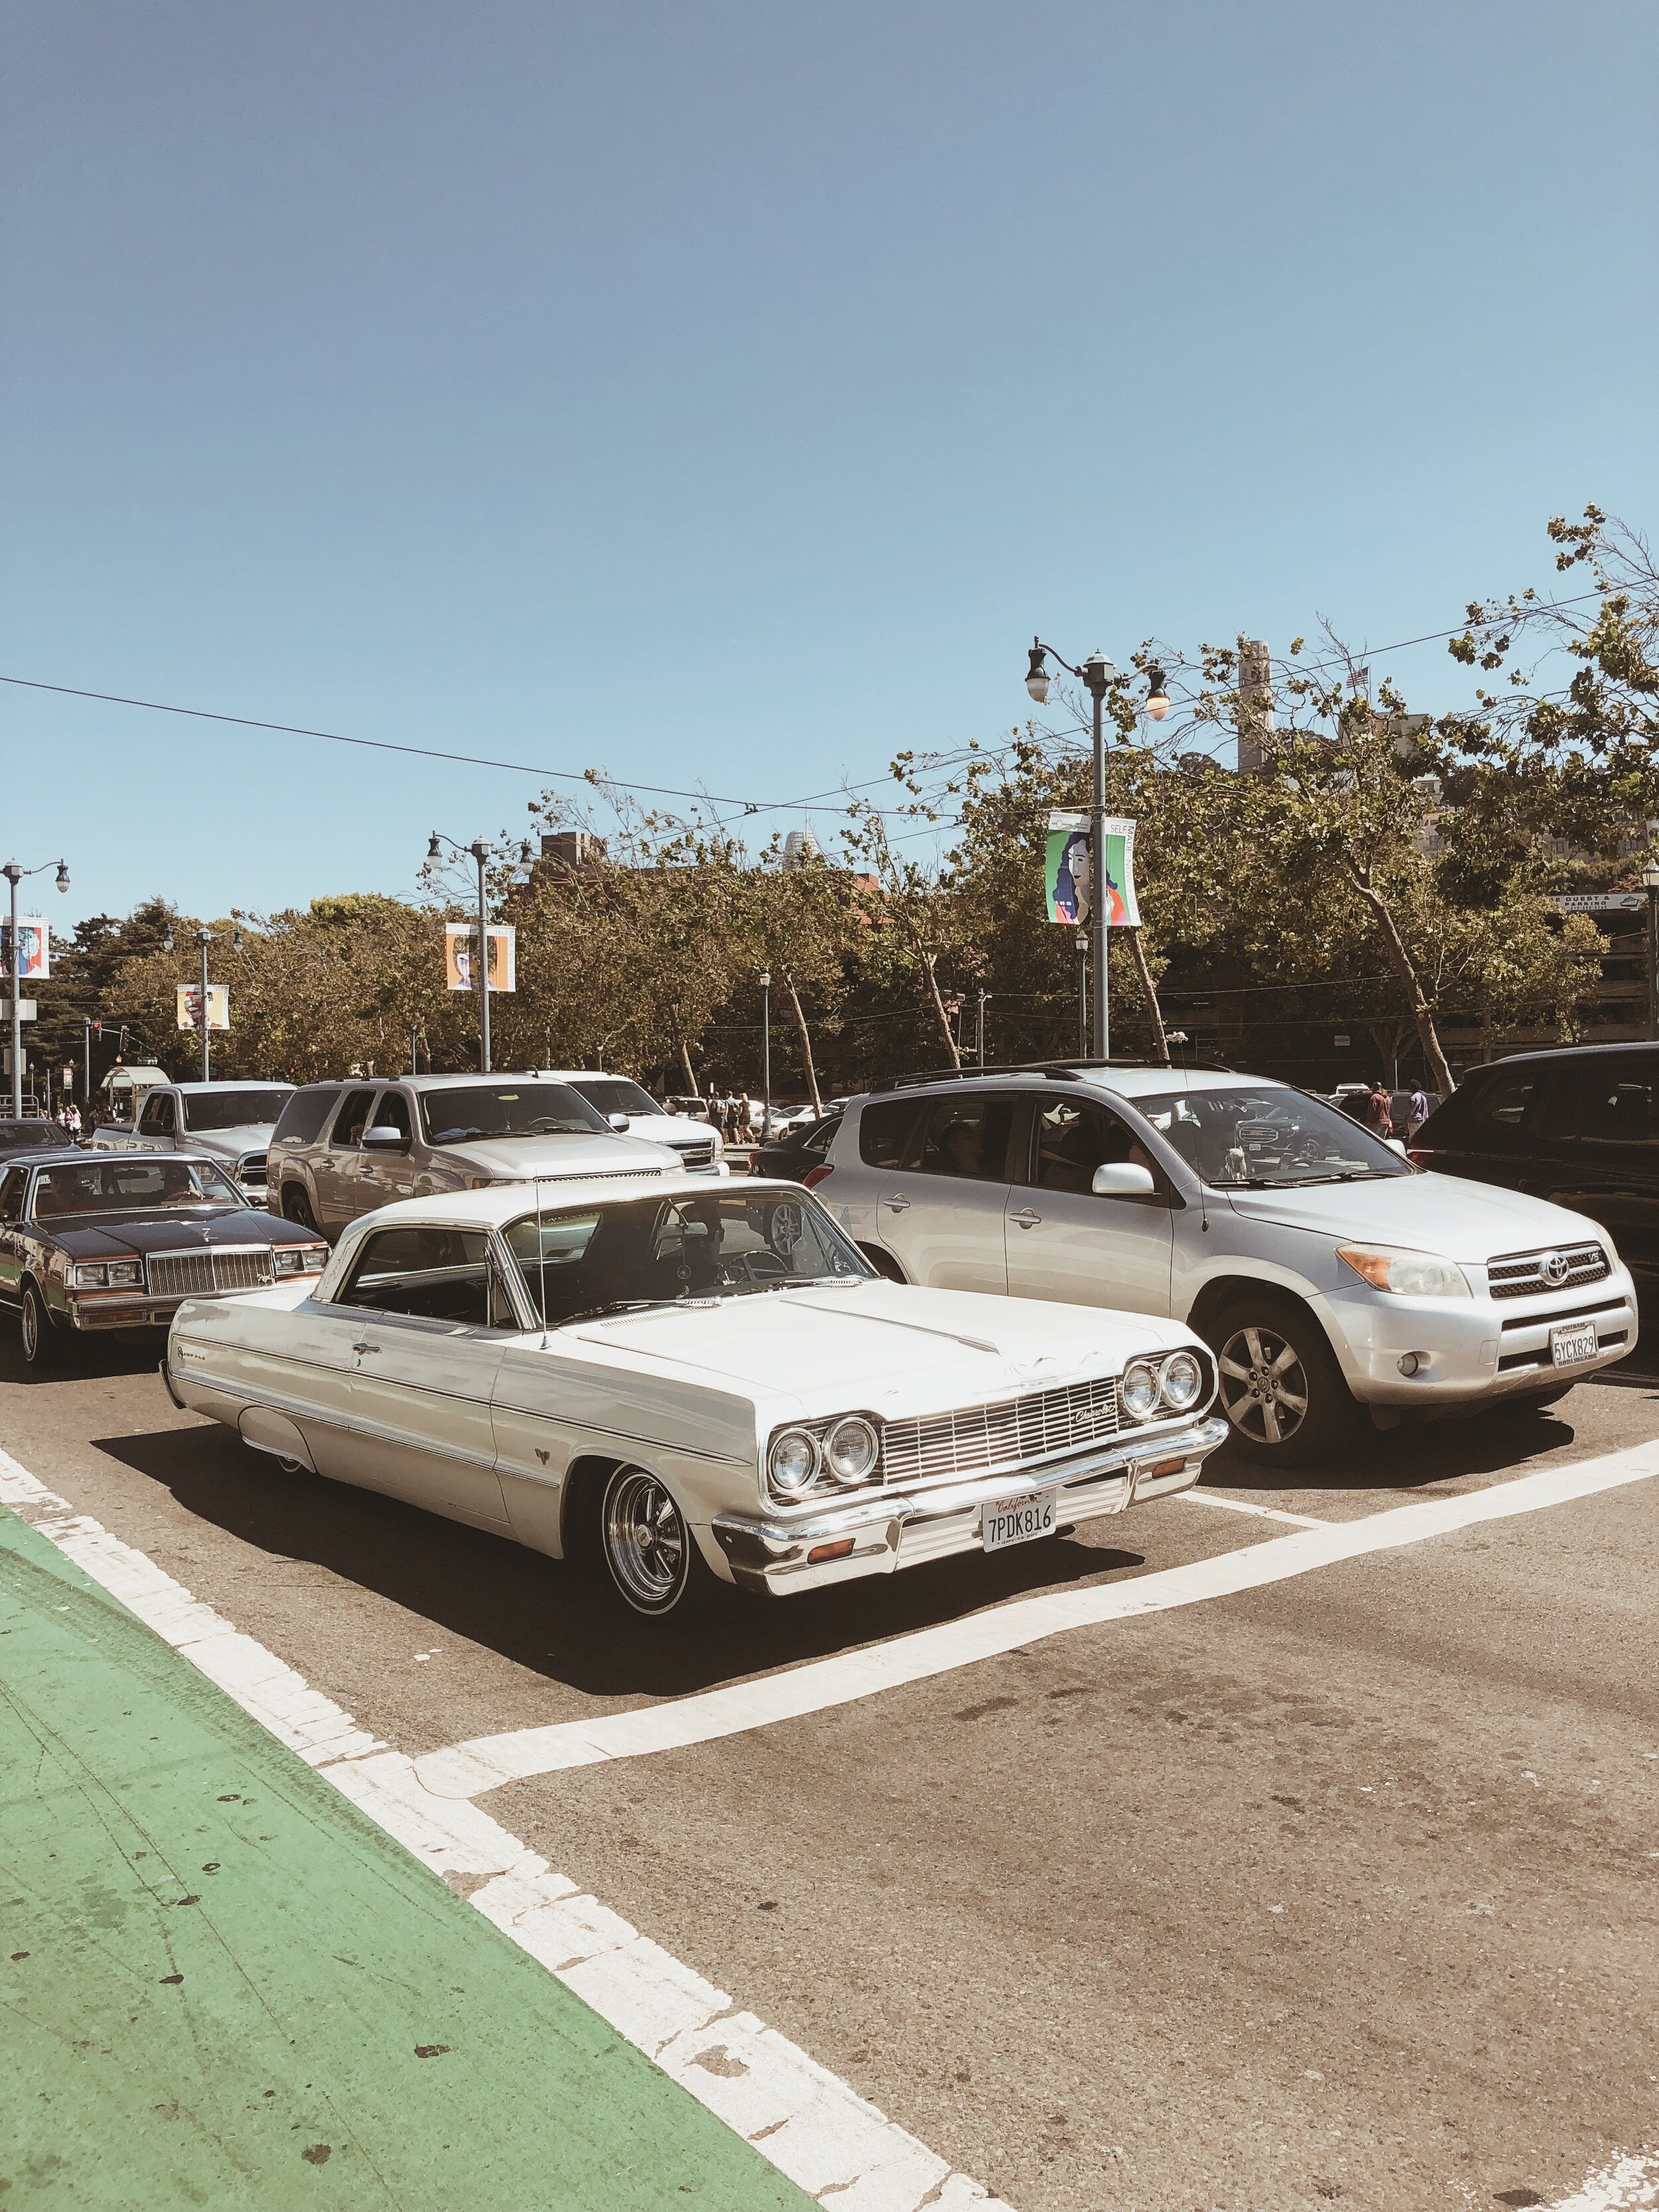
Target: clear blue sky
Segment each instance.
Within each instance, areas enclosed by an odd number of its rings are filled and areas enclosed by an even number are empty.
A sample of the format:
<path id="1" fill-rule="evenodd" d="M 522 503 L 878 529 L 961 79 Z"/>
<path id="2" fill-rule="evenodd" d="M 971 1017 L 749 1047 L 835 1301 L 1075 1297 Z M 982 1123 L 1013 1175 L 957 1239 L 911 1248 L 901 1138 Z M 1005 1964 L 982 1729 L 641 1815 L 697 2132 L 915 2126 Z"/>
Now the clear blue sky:
<path id="1" fill-rule="evenodd" d="M 892 751 L 991 735 L 1020 718 L 1024 645 L 1036 629 L 1066 651 L 1259 634 L 1280 647 L 1322 612 L 1372 646 L 1451 624 L 1471 594 L 1550 580 L 1542 522 L 1591 498 L 1643 526 L 1655 520 L 1655 169 L 1659 15 L 1647 0 L 1116 4 L 843 0 L 836 8 L 647 0 L 288 0 L 264 8 L 208 0 L 8 0 L 0 127 L 3 241 L 0 671 L 378 737 L 775 799 L 879 773 Z M 195 911 L 267 908 L 349 888 L 409 890 L 434 825 L 465 837 L 520 822 L 536 781 L 3 690 L 6 849 L 27 861 L 67 854 L 76 883 L 53 921 L 161 891 Z M 1423 707 L 1461 696 L 1438 647 L 1393 661 Z"/>

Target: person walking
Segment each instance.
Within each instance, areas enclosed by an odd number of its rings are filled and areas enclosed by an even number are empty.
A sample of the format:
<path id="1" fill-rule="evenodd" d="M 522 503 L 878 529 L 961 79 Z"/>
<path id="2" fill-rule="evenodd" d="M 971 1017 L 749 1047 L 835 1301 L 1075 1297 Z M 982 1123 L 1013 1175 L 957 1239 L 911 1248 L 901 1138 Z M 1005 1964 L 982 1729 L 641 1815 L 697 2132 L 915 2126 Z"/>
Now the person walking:
<path id="1" fill-rule="evenodd" d="M 1413 1089 L 1407 1103 L 1406 1121 L 1406 1137 L 1408 1144 L 1414 1140 L 1418 1133 L 1428 1117 L 1431 1110 L 1425 1093 L 1420 1085 Z"/>
<path id="2" fill-rule="evenodd" d="M 1374 1133 L 1385 1139 L 1391 1135 L 1393 1127 L 1392 1114 L 1393 1110 L 1392 1093 L 1379 1075 L 1367 1101 L 1366 1125 Z"/>
<path id="3" fill-rule="evenodd" d="M 64 1119 L 66 1132 L 72 1139 L 78 1141 L 82 1127 L 82 1118 L 77 1107 L 71 1099 L 67 1107 Z"/>

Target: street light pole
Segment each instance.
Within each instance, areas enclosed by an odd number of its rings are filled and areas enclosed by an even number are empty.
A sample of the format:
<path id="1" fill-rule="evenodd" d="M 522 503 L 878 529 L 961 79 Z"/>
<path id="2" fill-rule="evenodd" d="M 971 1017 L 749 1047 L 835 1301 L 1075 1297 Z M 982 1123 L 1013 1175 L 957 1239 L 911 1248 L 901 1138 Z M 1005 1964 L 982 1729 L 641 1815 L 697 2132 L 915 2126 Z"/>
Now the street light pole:
<path id="1" fill-rule="evenodd" d="M 762 1136 L 763 1143 L 769 1142 L 770 1138 L 771 1088 L 769 1034 L 770 1019 L 769 1006 L 771 978 L 769 970 L 763 969 L 758 976 L 763 990 L 763 1114 Z"/>
<path id="2" fill-rule="evenodd" d="M 1049 682 L 1045 663 L 1049 655 L 1085 685 L 1091 700 L 1092 781 L 1091 792 L 1089 913 L 1097 939 L 1093 984 L 1093 1057 L 1103 1061 L 1109 1054 L 1109 917 L 1101 895 L 1104 884 L 1103 822 L 1105 814 L 1104 702 L 1117 670 L 1102 651 L 1093 652 L 1080 667 L 1074 667 L 1036 637 L 1030 652 L 1026 685 L 1031 697 L 1040 704 L 1047 703 Z M 1158 720 L 1169 711 L 1162 670 L 1151 670 L 1152 692 L 1146 703 L 1148 714 Z"/>
<path id="3" fill-rule="evenodd" d="M 1645 938 L 1648 1011 L 1647 1031 L 1650 1040 L 1659 1039 L 1659 855 L 1650 855 L 1642 870 L 1642 881 L 1646 897 Z"/>
<path id="4" fill-rule="evenodd" d="M 465 848 L 441 832 L 430 834 L 427 859 L 428 865 L 441 860 L 445 844 L 457 855 L 464 851 L 475 861 L 477 880 L 476 957 L 480 1010 L 480 1073 L 487 1075 L 492 1072 L 488 911 L 486 869 L 495 850 L 481 836 Z M 517 864 L 528 869 L 532 864 L 532 848 L 527 839 L 520 843 Z"/>
<path id="5" fill-rule="evenodd" d="M 210 931 L 204 925 L 196 933 L 200 958 L 200 989 L 199 1016 L 201 1026 L 201 1079 L 204 1083 L 210 1081 L 210 1034 L 209 1001 L 210 981 L 209 950 L 211 939 Z"/>
<path id="6" fill-rule="evenodd" d="M 52 862 L 26 872 L 15 860 L 4 864 L 3 872 L 9 885 L 10 997 L 10 1028 L 12 1065 L 12 1118 L 22 1118 L 22 1063 L 21 994 L 21 963 L 18 909 L 18 886 L 24 878 L 44 872 Z M 56 865 L 56 889 L 65 894 L 70 886 L 65 863 L 61 858 Z"/>

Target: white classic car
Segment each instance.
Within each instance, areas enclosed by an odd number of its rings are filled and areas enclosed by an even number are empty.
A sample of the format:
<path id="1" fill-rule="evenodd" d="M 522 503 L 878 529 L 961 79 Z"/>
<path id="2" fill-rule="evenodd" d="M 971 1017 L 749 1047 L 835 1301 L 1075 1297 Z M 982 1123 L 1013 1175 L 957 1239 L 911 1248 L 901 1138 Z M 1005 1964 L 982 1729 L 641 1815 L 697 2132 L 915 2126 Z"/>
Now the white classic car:
<path id="1" fill-rule="evenodd" d="M 552 1554 L 598 1553 L 623 1601 L 647 1617 L 696 1613 L 724 1587 L 783 1593 L 1047 1536 L 1194 1483 L 1228 1425 L 1207 1413 L 1217 1387 L 1213 1356 L 1184 1325 L 1160 1317 L 902 1285 L 881 1279 L 821 1206 L 797 1184 L 673 1176 L 660 1181 L 504 1186 L 390 1205 L 349 1224 L 319 1280 L 228 1300 L 185 1302 L 173 1322 L 162 1373 L 176 1404 L 217 1419 L 283 1463 L 381 1491 Z"/>

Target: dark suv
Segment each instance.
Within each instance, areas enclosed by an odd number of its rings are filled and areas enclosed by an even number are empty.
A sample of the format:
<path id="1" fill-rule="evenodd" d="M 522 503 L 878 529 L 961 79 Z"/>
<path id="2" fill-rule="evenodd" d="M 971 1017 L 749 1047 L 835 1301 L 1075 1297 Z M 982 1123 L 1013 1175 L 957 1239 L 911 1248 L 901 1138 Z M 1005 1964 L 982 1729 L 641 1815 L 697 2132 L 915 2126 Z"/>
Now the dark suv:
<path id="1" fill-rule="evenodd" d="M 1528 1193 L 1565 1206 L 1605 1226 L 1628 1266 L 1659 1273 L 1659 1042 L 1572 1048 L 1516 1055 L 1472 1070 L 1455 1093 L 1429 1117 L 1411 1148 L 1412 1159 L 1426 1168 Z"/>

